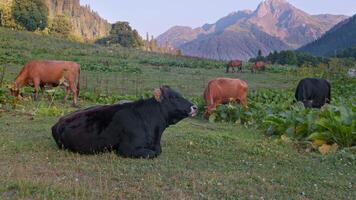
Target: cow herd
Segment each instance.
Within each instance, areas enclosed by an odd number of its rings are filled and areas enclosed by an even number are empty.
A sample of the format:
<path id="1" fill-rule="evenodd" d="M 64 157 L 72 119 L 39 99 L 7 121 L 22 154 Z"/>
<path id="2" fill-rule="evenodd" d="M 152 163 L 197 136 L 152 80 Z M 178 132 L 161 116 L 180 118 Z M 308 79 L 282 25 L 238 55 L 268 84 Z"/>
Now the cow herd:
<path id="1" fill-rule="evenodd" d="M 59 148 L 64 149 L 83 154 L 92 154 L 109 151 L 114 151 L 119 155 L 124 157 L 139 158 L 154 158 L 161 154 L 161 137 L 165 129 L 171 125 L 175 124 L 185 118 L 197 115 L 198 107 L 194 105 L 168 86 L 162 86 L 154 91 L 151 98 L 134 102 L 126 102 L 110 105 L 96 106 L 86 109 L 77 111 L 61 118 L 52 128 L 52 134 L 55 141 Z M 35 99 L 38 95 L 38 90 L 46 85 L 54 86 L 65 85 L 66 92 L 65 101 L 71 91 L 74 96 L 73 104 L 77 106 L 77 99 L 79 91 L 79 82 L 80 68 L 78 64 L 73 62 L 59 61 L 40 61 L 38 60 L 27 63 L 15 80 L 9 91 L 14 95 L 19 95 L 19 88 L 25 85 L 32 85 L 35 89 Z M 205 118 L 207 118 L 211 115 L 218 105 L 235 101 L 246 107 L 247 107 L 248 86 L 246 82 L 238 79 L 224 78 L 217 78 L 210 81 L 207 85 L 203 94 L 206 106 Z M 307 107 L 320 108 L 326 103 L 330 103 L 331 97 L 330 91 L 331 87 L 329 82 L 323 79 L 313 78 L 307 78 L 300 81 L 297 87 L 295 95 L 296 100 L 302 102 Z M 230 65 L 238 65 L 238 63 L 233 63 Z"/>
<path id="2" fill-rule="evenodd" d="M 242 72 L 243 62 L 240 60 L 232 60 L 228 62 L 226 66 L 226 73 L 230 73 L 231 72 L 233 73 L 238 72 Z M 262 61 L 257 61 L 253 63 L 251 67 L 251 73 L 258 73 L 256 72 L 260 70 L 264 71 L 265 70 L 267 65 L 272 63 L 269 61 L 266 62 Z M 237 71 L 234 69 L 237 68 Z"/>

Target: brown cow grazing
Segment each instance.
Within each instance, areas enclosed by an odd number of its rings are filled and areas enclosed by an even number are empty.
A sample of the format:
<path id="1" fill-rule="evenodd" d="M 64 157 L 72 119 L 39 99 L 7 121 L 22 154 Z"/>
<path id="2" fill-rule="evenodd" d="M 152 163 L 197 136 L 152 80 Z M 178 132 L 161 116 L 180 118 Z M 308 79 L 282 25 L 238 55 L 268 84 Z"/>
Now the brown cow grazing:
<path id="1" fill-rule="evenodd" d="M 252 73 L 256 73 L 258 69 L 259 70 L 263 70 L 263 72 L 266 68 L 266 63 L 262 61 L 259 61 L 255 62 L 252 66 L 251 71 Z"/>
<path id="2" fill-rule="evenodd" d="M 238 79 L 224 78 L 217 78 L 210 81 L 209 82 L 204 92 L 204 98 L 207 109 L 205 113 L 205 117 L 208 118 L 216 108 L 218 105 L 228 103 L 232 101 L 238 102 L 246 107 L 247 105 L 247 100 L 248 86 L 246 82 Z"/>
<path id="3" fill-rule="evenodd" d="M 10 89 L 12 95 L 19 96 L 19 90 L 22 86 L 29 85 L 35 87 L 35 100 L 38 100 L 38 95 L 39 89 L 44 87 L 45 85 L 49 85 L 55 87 L 61 84 L 65 85 L 66 94 L 64 100 L 65 103 L 70 93 L 73 92 L 74 97 L 73 100 L 73 105 L 76 106 L 80 88 L 79 87 L 80 65 L 74 62 L 66 61 L 35 60 L 34 60 L 27 63 L 16 78 L 13 84 Z"/>
<path id="4" fill-rule="evenodd" d="M 238 68 L 238 71 L 242 72 L 242 61 L 240 60 L 231 60 L 227 65 L 226 69 L 226 73 L 229 73 L 230 69 L 231 67 L 232 69 L 233 74 L 235 72 L 235 68 Z"/>

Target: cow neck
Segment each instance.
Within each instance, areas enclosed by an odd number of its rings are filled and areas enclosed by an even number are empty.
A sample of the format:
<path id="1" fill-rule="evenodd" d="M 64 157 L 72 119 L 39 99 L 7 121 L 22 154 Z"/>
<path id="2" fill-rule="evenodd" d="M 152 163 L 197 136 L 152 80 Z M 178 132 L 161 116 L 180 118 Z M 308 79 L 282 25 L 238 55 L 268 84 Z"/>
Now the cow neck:
<path id="1" fill-rule="evenodd" d="M 159 104 L 161 111 L 163 117 L 164 115 L 164 119 L 166 123 L 166 127 L 170 127 L 168 126 L 173 125 L 175 124 L 179 121 L 181 120 L 176 121 L 171 115 L 167 109 L 164 109 L 165 100 L 163 100 L 163 101 L 159 103 Z"/>
<path id="2" fill-rule="evenodd" d="M 25 77 L 26 77 L 24 73 L 25 73 L 25 69 L 24 71 L 23 69 L 17 77 L 16 76 L 15 83 L 17 87 L 22 87 L 25 83 Z"/>
<path id="3" fill-rule="evenodd" d="M 19 88 L 23 86 L 25 81 L 24 80 L 23 78 L 18 78 L 15 80 L 15 84 L 17 88 Z"/>
<path id="4" fill-rule="evenodd" d="M 155 100 L 157 102 L 161 115 L 161 117 L 162 115 L 165 122 L 165 127 L 169 127 L 167 126 L 171 125 L 169 118 L 169 115 L 167 111 L 166 112 L 164 108 L 163 110 L 163 107 L 162 102 L 158 102 Z"/>
<path id="5" fill-rule="evenodd" d="M 164 124 L 165 127 L 168 127 L 168 113 L 164 112 L 164 110 L 162 107 L 161 103 L 156 101 L 154 98 L 152 98 L 150 99 L 145 100 L 146 103 L 145 104 L 146 109 L 139 112 L 143 119 L 151 119 L 148 121 L 152 122 L 157 116 L 153 116 L 155 112 L 153 112 L 159 110 L 159 120 L 161 121 L 163 121 L 158 123 L 162 123 L 163 122 Z M 144 117 L 145 116 L 147 117 Z"/>

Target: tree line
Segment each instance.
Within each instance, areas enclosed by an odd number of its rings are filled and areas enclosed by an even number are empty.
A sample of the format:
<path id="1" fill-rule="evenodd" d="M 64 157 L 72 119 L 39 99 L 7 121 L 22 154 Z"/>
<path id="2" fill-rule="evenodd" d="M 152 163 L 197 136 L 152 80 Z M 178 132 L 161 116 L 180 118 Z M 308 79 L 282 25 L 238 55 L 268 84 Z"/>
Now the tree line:
<path id="1" fill-rule="evenodd" d="M 118 45 L 129 48 L 139 48 L 146 51 L 176 55 L 181 55 L 181 51 L 172 47 L 167 44 L 164 46 L 159 46 L 156 39 L 152 36 L 150 36 L 147 32 L 146 39 L 144 39 L 138 34 L 137 30 L 133 29 L 128 22 L 115 22 L 112 26 L 109 36 L 100 39 L 95 42 L 98 44 L 111 46 L 112 45 Z"/>
<path id="2" fill-rule="evenodd" d="M 336 56 L 338 58 L 350 58 L 356 60 L 356 46 L 353 47 L 344 49 L 338 52 Z"/>
<path id="3" fill-rule="evenodd" d="M 72 34 L 73 30 L 72 22 L 70 17 L 66 15 L 57 15 L 53 17 L 49 17 L 49 10 L 44 0 L 0 0 L 0 26 L 20 30 L 35 31 L 39 31 L 42 33 L 83 41 L 84 39 Z M 145 41 L 136 30 L 131 27 L 128 22 L 117 22 L 113 24 L 109 35 L 96 41 L 97 44 L 104 45 L 117 45 L 129 48 L 137 48 L 148 51 L 162 53 L 177 55 L 181 55 L 181 51 L 168 46 L 159 47 L 156 40 L 153 37 L 149 38 L 148 33 Z"/>
<path id="4" fill-rule="evenodd" d="M 261 51 L 259 49 L 258 55 L 256 58 L 252 58 L 249 60 L 250 62 L 263 61 L 269 61 L 273 64 L 288 65 L 307 66 L 317 66 L 323 63 L 325 64 L 329 62 L 327 58 L 317 57 L 312 55 L 308 53 L 300 52 L 296 52 L 291 50 L 281 51 L 280 52 L 274 51 L 270 53 L 266 56 L 263 56 Z"/>
<path id="5" fill-rule="evenodd" d="M 19 30 L 36 31 L 40 31 L 43 33 L 51 34 L 65 37 L 69 37 L 71 33 L 72 29 L 72 23 L 69 16 L 63 15 L 57 15 L 53 17 L 49 17 L 49 10 L 47 6 L 43 0 L 1 0 L 0 7 L 0 26 Z"/>

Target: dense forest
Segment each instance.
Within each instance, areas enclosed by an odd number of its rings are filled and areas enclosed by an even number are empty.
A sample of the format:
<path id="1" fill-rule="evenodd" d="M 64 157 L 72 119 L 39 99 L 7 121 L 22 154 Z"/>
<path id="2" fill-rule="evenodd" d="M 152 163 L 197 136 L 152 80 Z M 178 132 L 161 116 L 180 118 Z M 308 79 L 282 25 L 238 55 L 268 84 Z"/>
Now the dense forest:
<path id="1" fill-rule="evenodd" d="M 356 14 L 350 18 L 345 20 L 337 25 L 320 38 L 313 42 L 299 49 L 298 51 L 303 52 L 307 52 L 317 56 L 331 56 L 338 55 L 339 51 L 343 51 L 342 49 L 350 48 L 356 46 Z"/>

